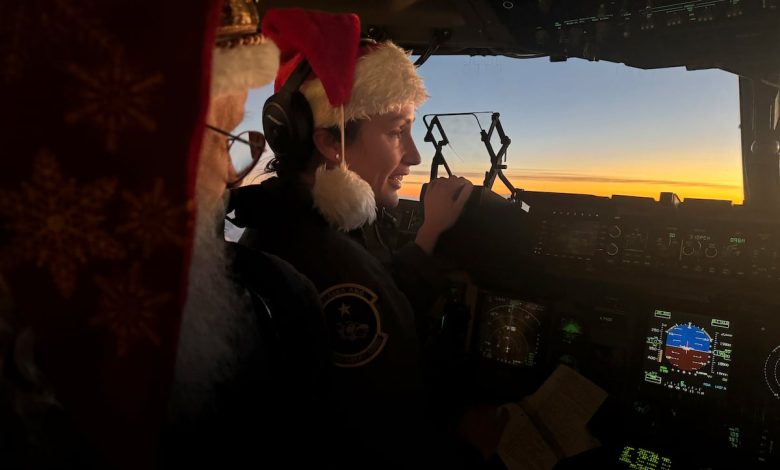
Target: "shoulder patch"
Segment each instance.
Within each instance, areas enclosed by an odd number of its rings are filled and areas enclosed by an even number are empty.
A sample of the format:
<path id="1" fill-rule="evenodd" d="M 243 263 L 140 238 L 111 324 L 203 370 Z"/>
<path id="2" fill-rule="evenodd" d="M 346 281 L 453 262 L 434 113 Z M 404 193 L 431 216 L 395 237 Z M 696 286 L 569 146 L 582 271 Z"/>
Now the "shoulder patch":
<path id="1" fill-rule="evenodd" d="M 341 367 L 357 367 L 367 364 L 377 356 L 385 346 L 388 336 L 381 331 L 381 325 L 380 316 L 375 304 L 378 297 L 373 291 L 361 285 L 352 283 L 347 283 L 334 286 L 322 292 L 320 296 L 333 352 L 335 365 Z"/>

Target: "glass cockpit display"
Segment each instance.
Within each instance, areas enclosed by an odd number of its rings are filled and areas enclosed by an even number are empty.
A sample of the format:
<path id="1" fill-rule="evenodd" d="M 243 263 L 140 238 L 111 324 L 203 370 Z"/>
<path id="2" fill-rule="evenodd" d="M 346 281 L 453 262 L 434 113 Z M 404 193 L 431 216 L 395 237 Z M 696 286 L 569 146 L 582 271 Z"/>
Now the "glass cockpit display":
<path id="1" fill-rule="evenodd" d="M 729 372 L 733 349 L 733 336 L 730 321 L 708 316 L 656 309 L 650 319 L 646 341 L 644 364 L 644 381 L 670 389 L 694 395 L 707 396 L 719 396 L 724 394 L 728 388 Z"/>
<path id="2" fill-rule="evenodd" d="M 778 336 L 777 327 L 771 327 L 768 322 L 760 324 L 760 330 L 758 335 L 761 353 L 759 355 L 759 359 L 761 367 L 761 373 L 765 387 L 764 388 L 764 399 L 768 398 L 772 402 L 772 406 L 777 407 L 780 402 L 780 344 L 778 344 Z"/>
<path id="3" fill-rule="evenodd" d="M 777 399 L 780 399 L 780 346 L 777 346 L 769 353 L 764 363 L 763 371 L 765 382 L 772 396 Z"/>
<path id="4" fill-rule="evenodd" d="M 550 248 L 553 253 L 572 256 L 581 256 L 588 257 L 593 256 L 597 248 L 600 225 L 598 221 L 584 220 L 576 220 L 562 219 L 557 222 L 557 224 L 552 231 L 555 235 L 550 241 Z"/>
<path id="5" fill-rule="evenodd" d="M 626 445 L 622 450 L 619 457 L 619 462 L 625 466 L 621 468 L 627 468 L 639 470 L 669 470 L 673 467 L 671 458 L 657 453 L 653 451 L 639 447 L 635 447 Z"/>
<path id="6" fill-rule="evenodd" d="M 483 297 L 479 327 L 479 350 L 482 357 L 515 366 L 528 367 L 537 365 L 540 348 L 542 325 L 546 311 L 545 307 L 534 303 L 495 295 L 487 294 Z"/>

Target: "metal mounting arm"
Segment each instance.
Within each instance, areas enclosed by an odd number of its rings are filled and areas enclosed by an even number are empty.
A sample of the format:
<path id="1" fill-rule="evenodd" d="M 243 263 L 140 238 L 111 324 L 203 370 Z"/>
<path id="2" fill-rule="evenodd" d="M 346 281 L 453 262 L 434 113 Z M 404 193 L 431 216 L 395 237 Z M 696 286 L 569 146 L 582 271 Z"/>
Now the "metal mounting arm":
<path id="1" fill-rule="evenodd" d="M 502 163 L 505 159 L 507 149 L 511 142 L 510 138 L 506 136 L 500 121 L 500 114 L 495 112 L 473 112 L 469 113 L 447 113 L 428 115 L 422 117 L 427 130 L 424 140 L 433 144 L 435 149 L 435 153 L 432 161 L 430 174 L 431 180 L 438 177 L 438 167 L 443 165 L 449 177 L 453 175 L 443 155 L 442 150 L 449 142 L 439 118 L 445 116 L 473 116 L 480 130 L 480 137 L 486 148 L 491 162 L 490 169 L 485 174 L 484 187 L 491 190 L 497 176 L 505 184 L 514 199 L 518 192 L 503 173 L 507 166 Z M 487 132 L 482 126 L 476 114 L 491 114 L 491 124 Z M 491 138 L 494 132 L 498 133 L 501 145 L 497 153 L 492 149 Z M 433 133 L 435 128 L 442 139 L 437 140 Z"/>
<path id="2" fill-rule="evenodd" d="M 417 59 L 414 64 L 417 67 L 421 66 L 431 55 L 435 53 L 443 43 L 450 39 L 451 35 L 451 31 L 448 29 L 436 29 L 427 48 Z"/>
<path id="3" fill-rule="evenodd" d="M 505 135 L 504 131 L 499 119 L 500 113 L 492 113 L 491 118 L 491 124 L 488 132 L 481 128 L 481 138 L 487 149 L 491 162 L 491 166 L 489 170 L 485 175 L 484 186 L 489 189 L 491 189 L 495 181 L 497 175 L 510 191 L 513 196 L 516 191 L 514 187 L 502 171 L 508 167 L 501 162 L 505 161 L 506 151 L 512 140 Z M 497 154 L 492 147 L 491 138 L 494 131 L 498 132 L 501 146 Z"/>
<path id="4" fill-rule="evenodd" d="M 423 141 L 433 143 L 435 150 L 435 152 L 431 166 L 430 175 L 430 179 L 432 180 L 438 177 L 438 166 L 443 165 L 449 177 L 453 175 L 446 161 L 443 156 L 442 150 L 444 146 L 448 145 L 449 141 L 444 131 L 439 119 L 439 115 L 435 115 L 429 124 L 427 121 L 428 114 L 423 118 L 427 131 Z M 441 140 L 438 140 L 434 137 L 433 132 L 434 126 L 441 136 Z"/>

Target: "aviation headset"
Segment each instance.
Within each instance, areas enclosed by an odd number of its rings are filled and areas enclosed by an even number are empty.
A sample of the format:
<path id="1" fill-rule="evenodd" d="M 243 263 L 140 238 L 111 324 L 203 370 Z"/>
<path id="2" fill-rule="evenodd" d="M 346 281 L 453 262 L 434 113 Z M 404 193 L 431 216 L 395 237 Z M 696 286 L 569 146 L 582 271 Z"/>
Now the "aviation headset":
<path id="1" fill-rule="evenodd" d="M 283 158 L 307 158 L 313 149 L 312 135 L 314 128 L 311 108 L 306 98 L 299 90 L 300 86 L 304 83 L 312 69 L 305 57 L 291 74 L 280 90 L 267 99 L 263 107 L 262 116 L 263 129 L 267 143 L 276 156 Z M 368 38 L 360 38 L 360 46 L 368 44 L 376 44 L 375 40 Z"/>
<path id="2" fill-rule="evenodd" d="M 304 58 L 291 74 L 281 89 L 266 100 L 262 112 L 262 124 L 267 143 L 277 157 L 286 158 L 308 158 L 313 148 L 312 136 L 313 130 L 313 117 L 310 105 L 299 89 L 310 73 L 312 68 Z"/>

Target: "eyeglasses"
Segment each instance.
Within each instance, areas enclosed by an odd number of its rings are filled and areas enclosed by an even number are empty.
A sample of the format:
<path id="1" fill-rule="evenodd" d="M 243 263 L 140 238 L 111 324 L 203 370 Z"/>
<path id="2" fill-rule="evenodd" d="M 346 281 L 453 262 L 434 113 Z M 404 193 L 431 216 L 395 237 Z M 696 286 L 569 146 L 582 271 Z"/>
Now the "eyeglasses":
<path id="1" fill-rule="evenodd" d="M 227 150 L 230 157 L 230 167 L 228 172 L 227 187 L 232 188 L 237 187 L 255 166 L 264 152 L 266 141 L 264 136 L 261 132 L 255 131 L 245 131 L 235 135 L 210 125 L 206 124 L 206 127 L 211 130 L 227 137 Z M 237 141 L 246 145 L 234 145 Z"/>

